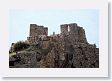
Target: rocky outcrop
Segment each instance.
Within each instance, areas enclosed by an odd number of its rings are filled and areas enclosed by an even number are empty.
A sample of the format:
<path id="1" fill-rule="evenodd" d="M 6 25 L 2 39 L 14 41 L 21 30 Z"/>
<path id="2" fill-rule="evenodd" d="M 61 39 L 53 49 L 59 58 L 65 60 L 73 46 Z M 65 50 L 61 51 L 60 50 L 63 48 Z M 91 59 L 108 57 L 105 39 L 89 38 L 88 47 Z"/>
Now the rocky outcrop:
<path id="1" fill-rule="evenodd" d="M 78 26 L 76 23 L 71 23 L 73 24 L 65 24 L 61 25 L 61 33 L 59 34 L 54 34 L 50 36 L 44 35 L 40 35 L 36 36 L 38 40 L 34 39 L 30 40 L 31 44 L 31 46 L 29 48 L 22 51 L 17 52 L 16 56 L 20 57 L 19 58 L 19 61 L 17 62 L 14 60 L 18 58 L 13 59 L 11 61 L 13 60 L 14 66 L 9 66 L 12 68 L 98 68 L 99 66 L 99 49 L 98 47 L 97 49 L 95 44 L 90 44 L 88 43 L 86 38 L 84 29 L 83 28 Z M 35 40 L 35 42 L 32 41 Z M 68 30 L 69 27 L 69 32 Z M 12 58 L 11 56 L 10 58 Z"/>

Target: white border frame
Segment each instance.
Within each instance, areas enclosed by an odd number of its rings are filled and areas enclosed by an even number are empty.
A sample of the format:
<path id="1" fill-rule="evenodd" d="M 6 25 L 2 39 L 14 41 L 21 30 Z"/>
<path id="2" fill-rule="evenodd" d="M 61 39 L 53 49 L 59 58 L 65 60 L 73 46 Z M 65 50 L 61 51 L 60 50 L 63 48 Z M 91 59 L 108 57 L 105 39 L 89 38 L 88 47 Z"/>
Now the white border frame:
<path id="1" fill-rule="evenodd" d="M 106 0 L 2 0 L 4 1 L 0 1 L 0 6 L 1 4 L 0 11 L 0 21 L 3 23 L 0 23 L 0 38 L 1 36 L 0 45 L 0 57 L 1 63 L 0 61 L 1 69 L 1 73 L 2 77 L 108 77 L 108 4 Z M 8 37 L 9 39 L 8 32 L 9 24 L 8 17 L 9 13 L 8 15 L 10 9 L 99 9 L 99 25 L 100 25 L 99 29 L 99 33 L 100 31 L 99 36 L 100 41 L 99 46 L 99 68 L 9 68 L 9 60 L 8 51 L 9 53 L 8 44 Z"/>

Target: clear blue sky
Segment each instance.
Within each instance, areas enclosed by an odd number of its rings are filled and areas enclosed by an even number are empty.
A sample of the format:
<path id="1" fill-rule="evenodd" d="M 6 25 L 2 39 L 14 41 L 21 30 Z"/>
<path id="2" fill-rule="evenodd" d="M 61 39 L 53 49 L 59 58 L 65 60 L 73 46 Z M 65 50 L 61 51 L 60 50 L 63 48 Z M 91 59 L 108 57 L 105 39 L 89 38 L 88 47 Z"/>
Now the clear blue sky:
<path id="1" fill-rule="evenodd" d="M 60 24 L 63 24 L 76 23 L 80 26 L 81 26 L 85 29 L 86 35 L 88 42 L 93 44 L 95 43 L 99 48 L 99 11 L 94 9 L 81 9 L 75 10 L 71 9 L 73 10 L 10 10 L 9 13 L 9 44 L 13 43 L 11 42 L 16 42 L 20 40 L 26 40 L 29 35 L 30 24 L 34 23 L 38 25 L 42 25 L 46 27 L 48 27 L 48 33 L 50 36 L 53 32 L 57 33 L 60 33 Z"/>

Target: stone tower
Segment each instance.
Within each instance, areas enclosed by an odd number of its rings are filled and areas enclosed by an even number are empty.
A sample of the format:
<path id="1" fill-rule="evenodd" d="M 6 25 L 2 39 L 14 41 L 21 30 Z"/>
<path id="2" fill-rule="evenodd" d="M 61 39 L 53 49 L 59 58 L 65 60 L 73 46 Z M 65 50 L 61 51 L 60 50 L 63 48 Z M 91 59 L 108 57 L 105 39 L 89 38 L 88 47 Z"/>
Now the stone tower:
<path id="1" fill-rule="evenodd" d="M 40 35 L 43 36 L 47 36 L 48 34 L 48 28 L 43 26 L 41 26 L 34 24 L 30 24 L 30 33 L 28 38 L 27 36 L 27 40 L 28 40 L 30 44 L 35 43 L 36 43 Z"/>
<path id="2" fill-rule="evenodd" d="M 41 26 L 34 24 L 30 24 L 30 36 L 34 36 L 43 35 L 48 35 L 48 28 L 43 26 Z"/>
<path id="3" fill-rule="evenodd" d="M 71 24 L 66 24 L 60 25 L 61 30 L 61 34 L 64 35 L 69 35 L 70 39 L 73 39 L 73 43 L 74 42 L 87 43 L 85 32 L 85 30 L 81 27 L 80 27 L 75 23 L 69 23 Z"/>
<path id="4" fill-rule="evenodd" d="M 59 34 L 55 34 L 55 32 L 53 32 L 53 35 L 48 36 L 48 28 L 43 26 L 41 26 L 34 24 L 30 24 L 30 33 L 28 38 L 27 39 L 30 45 L 28 49 L 24 49 L 24 52 L 23 50 L 16 53 L 17 56 L 11 57 L 9 59 L 9 65 L 11 68 L 13 67 L 22 68 L 99 68 L 99 48 L 97 48 L 95 44 L 92 44 L 88 43 L 86 38 L 85 31 L 83 28 L 83 27 L 78 26 L 76 23 L 71 23 L 69 24 L 64 24 L 60 25 L 61 33 Z M 13 45 L 12 43 L 11 51 L 9 52 L 13 52 L 14 43 Z M 10 65 L 10 64 L 14 63 L 13 64 L 13 66 Z"/>
<path id="5" fill-rule="evenodd" d="M 64 24 L 60 26 L 61 28 L 61 34 L 67 34 L 68 32 L 68 25 L 66 24 Z"/>

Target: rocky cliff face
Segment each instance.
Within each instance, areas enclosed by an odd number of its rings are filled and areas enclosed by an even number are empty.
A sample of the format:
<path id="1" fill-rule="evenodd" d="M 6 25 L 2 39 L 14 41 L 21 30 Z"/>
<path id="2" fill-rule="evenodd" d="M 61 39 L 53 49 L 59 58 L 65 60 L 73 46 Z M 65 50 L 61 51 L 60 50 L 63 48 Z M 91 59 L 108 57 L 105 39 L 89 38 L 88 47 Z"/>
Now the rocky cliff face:
<path id="1" fill-rule="evenodd" d="M 39 40 L 35 41 L 37 42 L 32 44 L 31 45 L 28 49 L 18 52 L 13 58 L 17 59 L 18 56 L 19 58 L 19 60 L 17 61 L 12 61 L 14 62 L 14 66 L 10 66 L 10 67 L 15 68 L 98 68 L 99 66 L 99 48 L 96 48 L 96 46 L 94 43 L 93 45 L 88 43 L 86 39 L 85 32 L 83 28 L 78 26 L 76 25 L 78 24 L 67 24 L 65 25 L 61 25 L 61 33 L 56 35 L 49 36 L 45 36 L 45 34 L 43 38 L 43 36 L 39 37 Z M 66 30 L 68 29 L 67 27 L 71 28 L 70 29 L 70 31 Z"/>

